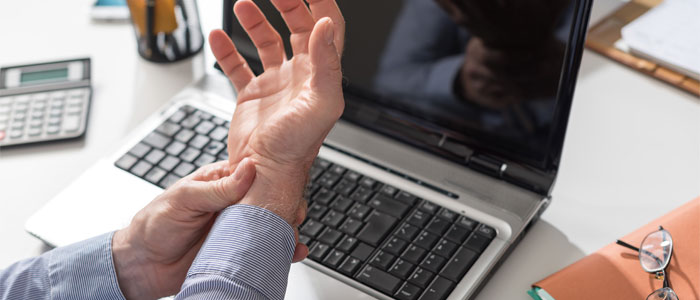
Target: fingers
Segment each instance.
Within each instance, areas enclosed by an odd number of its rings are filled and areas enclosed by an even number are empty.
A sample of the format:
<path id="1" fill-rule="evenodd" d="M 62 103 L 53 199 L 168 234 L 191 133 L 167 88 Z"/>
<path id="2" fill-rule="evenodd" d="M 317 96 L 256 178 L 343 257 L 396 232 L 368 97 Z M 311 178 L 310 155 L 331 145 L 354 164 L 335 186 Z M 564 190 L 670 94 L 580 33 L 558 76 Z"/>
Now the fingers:
<path id="1" fill-rule="evenodd" d="M 219 167 L 220 178 L 210 181 L 190 181 L 183 196 L 177 198 L 182 200 L 184 205 L 195 211 L 208 212 L 218 212 L 229 206 L 237 203 L 245 195 L 252 184 L 255 176 L 255 166 L 252 160 L 244 158 L 237 166 L 233 174 L 228 175 L 220 171 L 226 167 Z M 192 177 L 192 179 L 199 178 L 207 178 L 205 169 L 202 173 L 201 177 Z M 220 162 L 211 166 L 212 170 L 221 164 L 227 164 L 227 162 Z"/>
<path id="2" fill-rule="evenodd" d="M 304 53 L 308 53 L 308 42 L 315 23 L 311 14 L 303 0 L 272 0 L 272 2 L 280 13 L 291 33 L 290 41 L 294 54 Z"/>
<path id="3" fill-rule="evenodd" d="M 334 25 L 335 37 L 335 43 L 338 55 L 341 55 L 344 48 L 345 30 L 345 20 L 335 0 L 307 0 L 314 20 L 317 21 L 325 17 L 327 17 L 331 19 Z"/>
<path id="4" fill-rule="evenodd" d="M 308 247 L 304 244 L 300 243 L 297 243 L 293 256 L 292 261 L 294 263 L 299 262 L 305 259 L 308 255 L 309 251 Z"/>
<path id="5" fill-rule="evenodd" d="M 282 64 L 285 59 L 284 47 L 280 35 L 272 26 L 265 17 L 261 10 L 251 0 L 243 0 L 235 2 L 234 11 L 240 23 L 251 39 L 256 47 L 264 69 L 274 68 Z"/>
<path id="6" fill-rule="evenodd" d="M 309 52 L 312 68 L 311 88 L 317 91 L 322 101 L 331 107 L 326 106 L 327 111 L 335 113 L 328 116 L 338 118 L 342 112 L 343 106 L 341 62 L 335 43 L 335 27 L 330 18 L 326 17 L 317 22 L 311 35 L 309 45 Z"/>
<path id="7" fill-rule="evenodd" d="M 233 43 L 223 30 L 215 30 L 210 33 L 209 40 L 212 51 L 223 71 L 229 78 L 238 91 L 242 90 L 254 77 L 253 73 L 245 60 L 236 49 Z"/>

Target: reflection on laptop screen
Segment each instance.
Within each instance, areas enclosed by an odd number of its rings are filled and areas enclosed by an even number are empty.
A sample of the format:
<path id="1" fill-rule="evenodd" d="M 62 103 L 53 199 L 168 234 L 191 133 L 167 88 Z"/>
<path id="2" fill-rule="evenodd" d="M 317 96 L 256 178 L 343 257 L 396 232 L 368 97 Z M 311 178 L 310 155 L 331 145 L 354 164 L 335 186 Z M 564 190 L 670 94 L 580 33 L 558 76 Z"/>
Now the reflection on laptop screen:
<path id="1" fill-rule="evenodd" d="M 542 165 L 547 155 L 565 54 L 569 42 L 574 10 L 574 0 L 505 1 L 440 0 L 388 0 L 376 1 L 338 0 L 347 23 L 347 38 L 343 60 L 348 106 L 344 119 L 422 147 L 439 155 L 447 156 L 449 152 L 435 150 L 447 140 L 483 151 L 501 154 L 513 160 L 528 162 L 532 165 Z M 239 25 L 234 23 L 231 34 L 239 49 L 250 60 L 258 59 L 254 48 Z M 269 1 L 255 1 L 286 40 L 289 35 L 281 18 Z"/>

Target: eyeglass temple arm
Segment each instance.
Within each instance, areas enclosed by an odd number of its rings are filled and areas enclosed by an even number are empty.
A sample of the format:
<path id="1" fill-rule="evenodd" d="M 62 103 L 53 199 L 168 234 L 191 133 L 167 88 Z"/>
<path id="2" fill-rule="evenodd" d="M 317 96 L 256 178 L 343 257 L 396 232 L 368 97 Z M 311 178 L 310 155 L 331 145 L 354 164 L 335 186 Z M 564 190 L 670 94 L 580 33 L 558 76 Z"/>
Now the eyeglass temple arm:
<path id="1" fill-rule="evenodd" d="M 639 248 L 636 247 L 623 241 L 619 240 L 617 240 L 616 243 L 621 246 L 628 248 L 635 251 L 639 252 Z"/>

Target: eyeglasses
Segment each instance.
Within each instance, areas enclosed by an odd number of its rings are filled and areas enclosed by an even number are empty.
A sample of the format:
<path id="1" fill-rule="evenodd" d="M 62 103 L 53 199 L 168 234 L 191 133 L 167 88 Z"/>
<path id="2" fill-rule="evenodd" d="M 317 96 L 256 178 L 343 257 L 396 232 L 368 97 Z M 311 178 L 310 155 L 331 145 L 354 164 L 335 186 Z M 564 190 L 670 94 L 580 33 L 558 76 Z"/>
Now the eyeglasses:
<path id="1" fill-rule="evenodd" d="M 663 279 L 663 287 L 653 292 L 647 296 L 646 300 L 679 300 L 678 296 L 670 287 L 668 279 L 666 275 L 666 270 L 671 259 L 673 247 L 673 241 L 669 232 L 659 225 L 659 230 L 651 233 L 646 236 L 642 242 L 639 248 L 617 239 L 617 244 L 638 252 L 640 262 L 643 269 L 647 272 L 655 275 L 656 279 Z"/>

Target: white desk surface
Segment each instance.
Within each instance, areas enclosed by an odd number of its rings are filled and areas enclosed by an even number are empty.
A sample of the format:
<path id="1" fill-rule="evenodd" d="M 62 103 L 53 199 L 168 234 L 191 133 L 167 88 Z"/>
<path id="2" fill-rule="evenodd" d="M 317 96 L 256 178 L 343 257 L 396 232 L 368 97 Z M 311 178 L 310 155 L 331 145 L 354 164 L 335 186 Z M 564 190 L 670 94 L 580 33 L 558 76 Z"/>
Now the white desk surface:
<path id="1" fill-rule="evenodd" d="M 489 282 L 477 299 L 530 299 L 525 293 L 530 284 L 590 253 L 700 194 L 700 99 L 656 80 L 640 74 L 587 50 L 583 58 L 571 114 L 560 171 L 553 194 L 553 203 Z M 20 1 L 0 1 L 0 66 L 85 56 L 93 58 L 92 78 L 94 93 L 88 130 L 85 140 L 3 150 L 0 154 L 0 269 L 18 260 L 40 254 L 47 249 L 42 243 L 25 232 L 23 226 L 28 217 L 101 157 L 112 152 L 129 130 L 184 86 L 200 76 L 212 65 L 213 58 L 207 49 L 194 59 L 171 65 L 159 65 L 146 62 L 138 57 L 132 28 L 127 24 L 95 24 L 89 20 L 91 0 L 55 1 L 24 0 Z M 204 32 L 221 25 L 221 1 L 199 1 Z M 598 19 L 621 2 L 614 0 L 600 0 L 594 6 L 593 19 Z"/>

